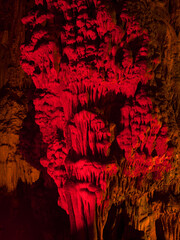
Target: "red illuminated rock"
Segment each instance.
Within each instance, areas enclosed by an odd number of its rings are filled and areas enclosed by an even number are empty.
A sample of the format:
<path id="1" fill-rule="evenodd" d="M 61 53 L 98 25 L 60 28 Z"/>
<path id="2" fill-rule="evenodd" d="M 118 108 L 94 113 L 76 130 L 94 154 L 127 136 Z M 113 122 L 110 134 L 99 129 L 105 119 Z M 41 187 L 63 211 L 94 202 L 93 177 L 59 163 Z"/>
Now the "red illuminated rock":
<path id="1" fill-rule="evenodd" d="M 151 171 L 158 176 L 169 169 L 172 152 L 168 148 L 168 131 L 165 125 L 161 123 L 156 115 L 152 115 L 153 106 L 151 100 L 143 88 L 152 77 L 147 68 L 147 61 L 149 37 L 146 31 L 142 29 L 134 17 L 129 17 L 124 8 L 119 16 L 124 26 L 117 26 L 114 22 L 101 1 L 75 1 L 71 4 L 67 1 L 54 1 L 46 0 L 47 6 L 46 14 L 41 10 L 32 11 L 27 17 L 23 18 L 22 22 L 31 27 L 31 36 L 28 42 L 21 46 L 21 65 L 25 72 L 30 75 L 37 89 L 40 93 L 34 101 L 36 113 L 36 122 L 39 126 L 43 137 L 43 141 L 48 144 L 47 157 L 41 160 L 41 164 L 47 168 L 47 172 L 54 180 L 58 188 L 59 196 L 58 204 L 69 214 L 72 233 L 82 230 L 82 238 L 96 239 L 96 230 L 90 232 L 90 226 L 94 229 L 95 209 L 96 204 L 105 213 L 111 204 L 107 195 L 107 190 L 111 182 L 118 173 L 118 160 L 113 157 L 112 147 L 116 141 L 123 152 L 128 166 L 123 173 L 127 176 L 133 177 L 144 176 Z M 117 104 L 119 95 L 123 104 L 116 110 L 120 122 L 116 118 L 111 122 L 112 117 L 108 110 L 109 104 Z M 45 1 L 36 1 L 40 10 Z M 102 238 L 102 232 L 105 220 L 98 230 Z M 117 128 L 116 132 L 110 128 L 115 121 Z M 132 47 L 134 43 L 139 43 L 135 52 Z M 101 110 L 102 104 L 107 104 L 107 108 Z M 95 10 L 92 17 L 89 8 Z M 109 96 L 113 96 L 109 103 L 107 100 Z M 60 17 L 59 22 L 56 17 Z"/>
<path id="2" fill-rule="evenodd" d="M 124 106 L 121 111 L 122 115 L 122 124 L 124 125 L 124 129 L 117 137 L 117 141 L 121 149 L 125 150 L 125 157 L 129 163 L 130 169 L 126 173 L 132 177 L 136 177 L 140 175 L 144 175 L 149 172 L 157 172 L 157 174 L 161 174 L 165 171 L 168 171 L 170 168 L 170 160 L 172 157 L 172 150 L 168 149 L 167 142 L 168 142 L 167 127 L 163 126 L 156 116 L 152 116 L 151 112 L 152 110 L 152 103 L 150 99 L 143 92 L 135 96 L 134 102 L 132 106 L 128 105 Z"/>

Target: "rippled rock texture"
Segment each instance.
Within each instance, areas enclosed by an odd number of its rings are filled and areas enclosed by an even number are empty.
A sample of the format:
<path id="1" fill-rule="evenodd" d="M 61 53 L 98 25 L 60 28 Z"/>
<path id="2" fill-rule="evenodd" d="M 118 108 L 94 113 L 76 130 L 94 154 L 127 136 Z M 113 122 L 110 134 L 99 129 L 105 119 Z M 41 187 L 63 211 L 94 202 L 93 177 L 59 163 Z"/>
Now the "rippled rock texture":
<path id="1" fill-rule="evenodd" d="M 1 141 L 3 169 L 2 167 L 2 186 L 7 186 L 9 191 L 15 189 L 19 178 L 31 184 L 38 179 L 40 171 L 44 172 L 43 177 L 46 183 L 49 174 L 54 181 L 58 190 L 58 204 L 69 216 L 72 239 L 179 239 L 179 186 L 178 182 L 179 164 L 179 145 L 178 138 L 179 128 L 178 37 L 178 4 L 174 1 L 90 1 L 36 0 L 34 4 L 19 2 L 15 7 L 21 17 L 26 30 L 20 22 L 16 24 L 25 38 L 16 40 L 17 56 L 12 65 L 20 69 L 20 74 L 12 80 L 8 75 L 1 71 L 7 79 L 2 81 L 4 94 L 2 98 L 2 132 L 10 142 Z M 8 32 L 6 29 L 2 36 L 2 46 L 7 40 Z M 31 5 L 32 9 L 28 12 L 24 8 Z M 9 162 L 11 162 L 11 171 L 7 172 Z M 53 239 L 57 239 L 61 236 L 56 234 Z M 30 195 L 34 196 L 34 192 L 30 190 Z M 43 235 L 44 239 L 48 239 L 47 235 Z M 24 74 L 22 68 L 30 77 Z M 31 203 L 34 197 L 29 197 Z M 3 63 L 8 64 L 9 59 Z"/>

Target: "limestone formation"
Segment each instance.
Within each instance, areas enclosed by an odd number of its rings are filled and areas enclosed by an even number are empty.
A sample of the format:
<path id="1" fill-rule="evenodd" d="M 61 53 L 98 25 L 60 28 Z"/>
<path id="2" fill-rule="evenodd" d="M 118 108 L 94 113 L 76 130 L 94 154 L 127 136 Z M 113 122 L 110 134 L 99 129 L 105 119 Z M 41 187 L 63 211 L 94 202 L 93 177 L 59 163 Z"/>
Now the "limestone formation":
<path id="1" fill-rule="evenodd" d="M 2 61 L 0 75 L 2 88 L 0 120 L 1 143 L 0 148 L 1 173 L 0 180 L 1 186 L 6 186 L 10 192 L 15 189 L 19 179 L 34 186 L 41 170 L 45 187 L 53 186 L 48 175 L 53 179 L 58 191 L 57 204 L 69 215 L 71 239 L 97 240 L 116 239 L 145 239 L 150 240 L 171 239 L 176 240 L 180 238 L 179 221 L 180 216 L 179 205 L 179 123 L 179 73 L 178 56 L 179 18 L 178 1 L 128 0 L 121 1 L 75 0 L 37 0 L 28 2 L 19 0 L 12 6 L 13 18 L 12 30 L 4 24 L 1 33 L 1 43 Z M 68 239 L 67 235 L 63 237 L 52 232 L 51 239 Z M 15 31 L 20 33 L 15 37 Z M 45 234 L 43 239 L 49 239 Z M 33 197 L 28 196 L 31 202 Z"/>

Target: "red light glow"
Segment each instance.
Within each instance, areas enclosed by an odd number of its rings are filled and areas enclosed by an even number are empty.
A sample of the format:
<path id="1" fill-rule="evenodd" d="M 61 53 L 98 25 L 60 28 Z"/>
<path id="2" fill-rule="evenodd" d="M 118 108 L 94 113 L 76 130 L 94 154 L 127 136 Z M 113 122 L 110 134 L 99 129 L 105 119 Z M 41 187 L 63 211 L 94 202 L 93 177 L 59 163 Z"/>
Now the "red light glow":
<path id="1" fill-rule="evenodd" d="M 143 90 L 137 90 L 138 84 L 144 87 L 152 76 L 147 70 L 148 44 L 149 40 L 147 31 L 143 30 L 133 17 L 129 16 L 124 8 L 120 16 L 123 26 L 117 26 L 101 2 L 96 0 L 90 1 L 81 0 L 69 2 L 64 0 L 53 1 L 47 0 L 46 14 L 42 10 L 43 0 L 36 0 L 39 10 L 33 11 L 21 21 L 30 28 L 31 38 L 21 48 L 21 65 L 25 72 L 30 75 L 39 93 L 34 102 L 36 113 L 36 121 L 43 136 L 43 141 L 48 144 L 47 157 L 40 160 L 42 165 L 47 168 L 47 172 L 54 180 L 58 188 L 59 194 L 58 204 L 69 214 L 72 232 L 80 230 L 93 225 L 95 216 L 95 205 L 102 203 L 108 180 L 118 173 L 118 164 L 111 157 L 113 153 L 110 148 L 115 140 L 123 152 L 129 167 L 124 172 L 128 177 L 136 177 L 152 172 L 162 173 L 170 168 L 171 151 L 167 147 L 168 135 L 168 129 L 159 121 L 157 116 L 152 116 L 152 101 Z M 105 116 L 100 104 L 111 95 L 113 100 L 116 96 L 121 96 L 125 104 L 116 110 L 120 120 L 114 119 L 115 124 L 121 126 L 113 139 L 110 127 L 114 123 L 109 120 L 112 116 Z M 92 17 L 89 8 L 95 9 Z M 113 102 L 107 103 L 106 110 Z"/>

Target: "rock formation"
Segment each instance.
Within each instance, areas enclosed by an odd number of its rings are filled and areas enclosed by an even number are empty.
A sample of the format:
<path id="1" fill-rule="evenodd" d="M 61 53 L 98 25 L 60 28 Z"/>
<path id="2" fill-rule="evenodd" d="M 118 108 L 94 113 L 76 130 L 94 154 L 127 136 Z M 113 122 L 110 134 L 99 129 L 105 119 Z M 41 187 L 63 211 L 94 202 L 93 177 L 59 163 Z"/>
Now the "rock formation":
<path id="1" fill-rule="evenodd" d="M 27 88 L 31 83 L 31 81 L 23 71 L 20 65 L 20 45 L 24 42 L 25 30 L 21 22 L 21 19 L 25 13 L 25 8 L 29 5 L 19 1 L 6 1 L 8 2 L 1 1 L 1 5 L 2 7 L 0 11 L 1 18 L 0 37 L 0 50 L 1 54 L 0 73 L 0 187 L 6 187 L 9 192 L 16 188 L 19 178 L 23 181 L 31 184 L 39 178 L 39 171 L 31 166 L 23 157 L 19 149 L 20 137 L 20 131 L 27 114 L 28 110 Z"/>
<path id="2" fill-rule="evenodd" d="M 13 63 L 13 73 L 20 73 L 14 78 L 2 70 L 3 81 L 1 105 L 3 110 L 1 116 L 2 141 L 1 146 L 1 163 L 3 161 L 1 186 L 7 186 L 9 191 L 15 189 L 18 179 L 31 184 L 38 179 L 40 170 L 45 171 L 39 163 L 45 168 L 56 184 L 58 191 L 58 204 L 69 216 L 72 239 L 175 239 L 179 239 L 179 186 L 178 182 L 179 164 L 179 149 L 178 134 L 179 116 L 178 49 L 178 4 L 173 1 L 71 1 L 65 0 L 51 1 L 36 0 L 29 12 L 22 11 L 23 1 L 17 1 L 16 11 L 19 11 L 18 22 L 23 15 L 22 22 L 26 27 L 26 32 L 19 21 L 16 26 L 24 38 L 17 38 L 14 47 L 10 48 L 12 53 L 18 52 Z M 1 43 L 3 47 L 7 41 L 8 31 L 4 30 Z M 47 176 L 44 172 L 44 180 L 49 181 Z M 9 62 L 4 60 L 5 69 Z M 22 68 L 30 77 L 24 74 Z"/>

